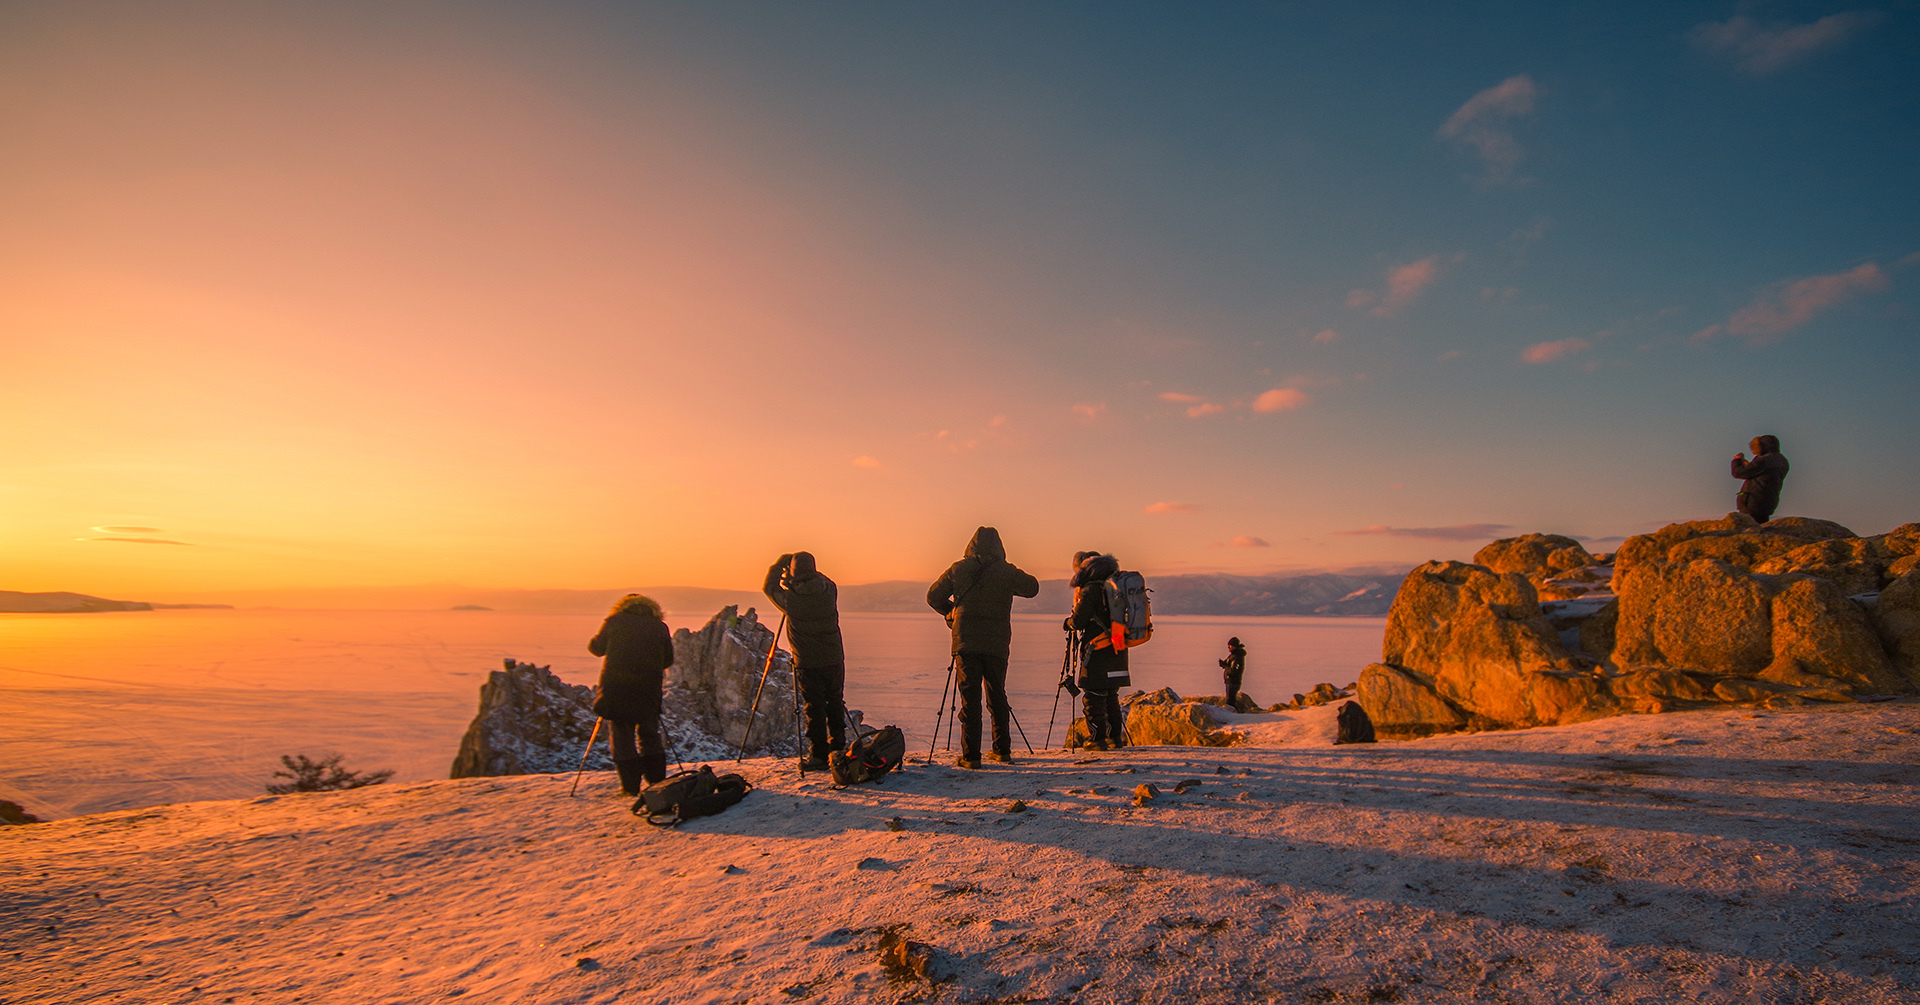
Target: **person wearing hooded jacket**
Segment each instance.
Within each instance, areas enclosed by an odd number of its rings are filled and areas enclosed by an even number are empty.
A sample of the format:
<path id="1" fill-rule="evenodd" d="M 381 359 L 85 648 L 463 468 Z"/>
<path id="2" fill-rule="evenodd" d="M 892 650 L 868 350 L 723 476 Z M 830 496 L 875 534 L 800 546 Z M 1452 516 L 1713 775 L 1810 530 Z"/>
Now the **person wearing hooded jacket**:
<path id="1" fill-rule="evenodd" d="M 805 551 L 781 556 L 768 570 L 762 591 L 787 617 L 787 633 L 804 703 L 808 744 L 806 767 L 810 770 L 826 770 L 828 752 L 842 749 L 845 742 L 846 705 L 844 701 L 845 655 L 837 608 L 837 584 L 817 570 L 814 556 Z"/>
<path id="2" fill-rule="evenodd" d="M 589 652 L 605 659 L 592 711 L 610 724 L 611 754 L 625 795 L 636 796 L 642 782 L 653 783 L 666 778 L 666 757 L 660 725 L 665 670 L 675 662 L 672 638 L 658 603 L 639 594 L 630 594 L 617 601 L 597 634 L 588 643 Z"/>
<path id="3" fill-rule="evenodd" d="M 1779 505 L 1780 492 L 1789 469 L 1788 461 L 1781 453 L 1778 438 L 1772 435 L 1760 435 L 1749 443 L 1755 456 L 1750 463 L 1743 453 L 1736 454 L 1731 463 L 1731 477 L 1743 479 L 1743 484 L 1736 498 L 1736 509 L 1762 524 L 1768 522 Z"/>
<path id="4" fill-rule="evenodd" d="M 1011 608 L 1014 597 L 1032 598 L 1039 592 L 1039 580 L 1007 561 L 1005 549 L 995 527 L 979 527 L 969 542 L 962 559 L 948 568 L 930 587 L 926 598 L 930 607 L 947 619 L 951 629 L 954 666 L 961 703 L 958 715 L 962 728 L 962 750 L 957 766 L 979 768 L 982 727 L 981 691 L 984 684 L 993 719 L 992 758 L 1000 762 L 1011 762 L 1010 708 L 1005 691 L 1011 640 Z"/>
<path id="5" fill-rule="evenodd" d="M 1127 745 L 1123 714 L 1118 699 L 1118 689 L 1131 684 L 1125 647 L 1116 651 L 1111 642 L 1113 623 L 1105 584 L 1120 568 L 1115 557 L 1090 551 L 1075 554 L 1075 570 L 1069 582 L 1075 592 L 1069 623 L 1079 645 L 1079 676 L 1089 747 L 1104 750 Z"/>

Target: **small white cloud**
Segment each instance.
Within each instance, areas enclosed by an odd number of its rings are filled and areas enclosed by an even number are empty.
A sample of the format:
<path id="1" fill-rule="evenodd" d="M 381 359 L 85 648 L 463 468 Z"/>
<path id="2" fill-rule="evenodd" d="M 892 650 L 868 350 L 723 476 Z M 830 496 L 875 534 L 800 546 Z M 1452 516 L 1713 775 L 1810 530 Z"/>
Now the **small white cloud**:
<path id="1" fill-rule="evenodd" d="M 1582 338 L 1570 337 L 1563 339 L 1533 344 L 1522 351 L 1521 358 L 1524 362 L 1531 364 L 1541 364 L 1584 351 L 1592 346 L 1591 342 Z"/>
<path id="2" fill-rule="evenodd" d="M 1197 403 L 1205 400 L 1199 396 L 1177 392 L 1160 392 L 1157 396 L 1159 400 L 1175 403 Z"/>
<path id="3" fill-rule="evenodd" d="M 851 463 L 857 467 L 872 469 L 876 469 L 884 467 L 883 463 L 879 460 L 869 455 L 861 455 L 852 459 Z"/>
<path id="4" fill-rule="evenodd" d="M 1324 329 L 1313 336 L 1312 341 L 1316 344 L 1324 345 L 1336 343 L 1340 340 L 1340 335 L 1335 329 Z"/>
<path id="5" fill-rule="evenodd" d="M 1263 548 L 1272 547 L 1269 542 L 1261 538 L 1248 535 L 1240 535 L 1231 539 L 1227 544 L 1232 547 L 1242 547 Z"/>
<path id="6" fill-rule="evenodd" d="M 1096 420 L 1105 413 L 1107 407 L 1105 403 L 1078 403 L 1072 406 L 1072 412 L 1082 420 L 1090 422 Z"/>
<path id="7" fill-rule="evenodd" d="M 1539 91 L 1529 75 L 1520 74 L 1476 94 L 1452 114 L 1439 130 L 1440 136 L 1475 154 L 1485 167 L 1484 183 L 1491 185 L 1507 184 L 1523 180 L 1516 177 L 1516 169 L 1525 152 L 1506 124 L 1512 120 L 1531 115 Z"/>
<path id="8" fill-rule="evenodd" d="M 1295 388 L 1275 388 L 1266 391 L 1255 398 L 1251 406 L 1254 411 L 1260 413 L 1272 413 L 1296 409 L 1306 404 L 1310 398 L 1305 392 Z"/>
<path id="9" fill-rule="evenodd" d="M 1188 418 L 1199 418 L 1220 413 L 1226 410 L 1225 406 L 1210 402 L 1205 402 L 1191 406 L 1186 411 Z"/>
<path id="10" fill-rule="evenodd" d="M 1697 47 L 1733 61 L 1742 70 L 1755 76 L 1775 72 L 1825 50 L 1838 47 L 1858 30 L 1876 23 L 1882 17 L 1878 12 L 1855 11 L 1833 14 L 1806 24 L 1779 24 L 1765 26 L 1747 16 L 1737 16 L 1727 21 L 1702 23 L 1690 31 L 1689 38 Z"/>
<path id="11" fill-rule="evenodd" d="M 1193 503 L 1177 501 L 1163 501 L 1150 504 L 1144 508 L 1143 513 L 1151 515 L 1190 513 L 1199 511 L 1201 507 Z"/>
<path id="12" fill-rule="evenodd" d="M 1848 271 L 1779 283 L 1765 291 L 1751 303 L 1732 314 L 1722 326 L 1712 326 L 1694 334 L 1694 340 L 1710 339 L 1721 331 L 1744 338 L 1750 347 L 1772 342 L 1808 322 L 1817 314 L 1844 303 L 1860 293 L 1883 291 L 1890 285 L 1889 279 L 1876 263 L 1868 262 Z"/>

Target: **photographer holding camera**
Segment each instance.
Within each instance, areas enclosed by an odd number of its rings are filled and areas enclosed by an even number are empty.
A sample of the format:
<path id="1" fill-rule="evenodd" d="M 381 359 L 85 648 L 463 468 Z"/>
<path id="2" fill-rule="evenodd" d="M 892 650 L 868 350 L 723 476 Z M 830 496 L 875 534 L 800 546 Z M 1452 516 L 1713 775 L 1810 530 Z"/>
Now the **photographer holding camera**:
<path id="1" fill-rule="evenodd" d="M 1223 670 L 1226 705 L 1230 708 L 1238 710 L 1241 688 L 1244 674 L 1246 650 L 1237 636 L 1228 640 L 1228 656 L 1217 663 Z"/>

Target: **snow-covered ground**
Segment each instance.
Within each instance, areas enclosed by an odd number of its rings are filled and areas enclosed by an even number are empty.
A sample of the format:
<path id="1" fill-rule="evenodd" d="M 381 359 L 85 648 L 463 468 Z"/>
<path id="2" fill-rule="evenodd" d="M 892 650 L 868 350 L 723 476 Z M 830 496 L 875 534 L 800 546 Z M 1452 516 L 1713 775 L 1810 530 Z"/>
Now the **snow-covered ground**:
<path id="1" fill-rule="evenodd" d="M 1915 822 L 1920 700 L 1786 712 L 1716 711 L 1609 719 L 1570 727 L 1349 747 L 1330 746 L 1331 708 L 1249 725 L 1269 747 L 1135 749 L 1083 757 L 1053 752 L 976 772 L 917 764 L 881 785 L 838 791 L 770 760 L 745 766 L 760 789 L 726 814 L 667 831 L 632 818 L 602 773 L 569 800 L 567 775 L 394 784 L 344 793 L 170 805 L 0 829 L 0 1002 L 871 1002 L 1920 1002 L 1920 826 Z M 937 986 L 889 977 L 877 948 L 890 932 L 933 946 Z M 1160 787 L 1160 798 L 1135 808 L 1131 793 L 1144 781 Z"/>

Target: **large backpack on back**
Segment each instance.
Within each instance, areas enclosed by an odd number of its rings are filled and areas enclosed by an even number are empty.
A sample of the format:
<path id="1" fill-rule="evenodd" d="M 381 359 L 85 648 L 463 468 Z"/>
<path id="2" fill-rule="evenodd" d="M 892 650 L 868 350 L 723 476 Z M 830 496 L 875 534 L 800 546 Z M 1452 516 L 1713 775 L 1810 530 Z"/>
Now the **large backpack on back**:
<path id="1" fill-rule="evenodd" d="M 1113 648 L 1118 651 L 1143 645 L 1152 638 L 1149 590 L 1145 585 L 1144 578 L 1140 573 L 1122 570 L 1106 580 L 1104 586 L 1112 625 L 1111 636 Z"/>
<path id="2" fill-rule="evenodd" d="M 685 820 L 717 814 L 739 802 L 753 788 L 738 774 L 716 775 L 709 766 L 703 765 L 698 771 L 683 771 L 647 786 L 630 809 L 632 813 L 657 826 L 673 826 Z"/>
<path id="3" fill-rule="evenodd" d="M 834 751 L 828 754 L 829 769 L 837 786 L 844 787 L 868 781 L 876 781 L 902 763 L 906 753 L 906 743 L 903 732 L 895 726 L 889 725 L 857 738 L 845 752 Z"/>

